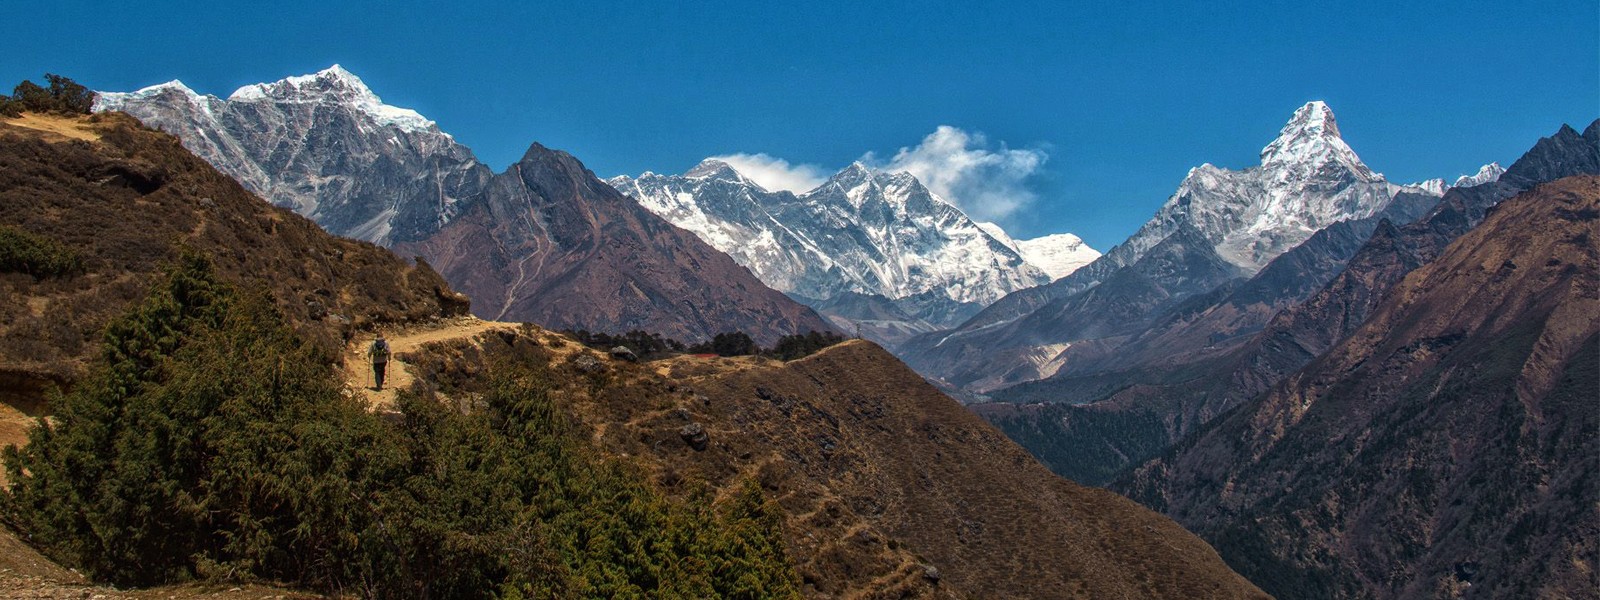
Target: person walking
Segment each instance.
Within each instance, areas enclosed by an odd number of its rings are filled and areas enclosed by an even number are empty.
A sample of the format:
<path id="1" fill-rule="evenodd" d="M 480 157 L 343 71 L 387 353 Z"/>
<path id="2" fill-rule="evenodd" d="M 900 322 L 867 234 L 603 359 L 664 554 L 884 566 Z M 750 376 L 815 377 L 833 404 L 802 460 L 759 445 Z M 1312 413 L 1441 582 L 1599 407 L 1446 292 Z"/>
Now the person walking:
<path id="1" fill-rule="evenodd" d="M 383 334 L 379 333 L 369 349 L 369 355 L 372 365 L 375 389 L 381 392 L 385 380 L 386 368 L 390 353 L 389 345 Z"/>

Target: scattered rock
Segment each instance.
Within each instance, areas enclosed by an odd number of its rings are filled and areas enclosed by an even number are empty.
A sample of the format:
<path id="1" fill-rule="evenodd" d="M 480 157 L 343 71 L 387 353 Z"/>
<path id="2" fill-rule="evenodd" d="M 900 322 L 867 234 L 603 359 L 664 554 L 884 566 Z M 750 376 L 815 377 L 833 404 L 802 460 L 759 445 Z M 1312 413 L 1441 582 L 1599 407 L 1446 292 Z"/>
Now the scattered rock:
<path id="1" fill-rule="evenodd" d="M 942 577 L 941 571 L 932 565 L 922 565 L 924 578 L 931 583 L 937 584 Z"/>
<path id="2" fill-rule="evenodd" d="M 707 447 L 709 443 L 709 437 L 705 430 L 703 425 L 697 422 L 693 422 L 680 429 L 679 434 L 682 439 L 692 448 L 696 451 L 704 451 Z"/>
<path id="3" fill-rule="evenodd" d="M 447 316 L 462 316 L 470 313 L 471 301 L 470 297 L 462 293 L 436 286 L 434 293 L 442 313 Z"/>
<path id="4" fill-rule="evenodd" d="M 869 529 L 861 529 L 852 536 L 852 540 L 858 544 L 870 546 L 877 543 L 880 539 L 878 535 Z"/>
<path id="5" fill-rule="evenodd" d="M 631 362 L 638 362 L 638 356 L 628 347 L 619 345 L 610 349 L 609 353 L 614 359 L 625 360 Z"/>
<path id="6" fill-rule="evenodd" d="M 308 317 L 313 320 L 320 320 L 327 316 L 328 312 L 326 306 L 319 300 L 312 299 L 306 301 Z"/>
<path id="7" fill-rule="evenodd" d="M 601 372 L 605 370 L 605 366 L 597 359 L 593 356 L 588 354 L 582 354 L 573 360 L 574 367 L 580 372 L 587 374 L 593 374 Z"/>

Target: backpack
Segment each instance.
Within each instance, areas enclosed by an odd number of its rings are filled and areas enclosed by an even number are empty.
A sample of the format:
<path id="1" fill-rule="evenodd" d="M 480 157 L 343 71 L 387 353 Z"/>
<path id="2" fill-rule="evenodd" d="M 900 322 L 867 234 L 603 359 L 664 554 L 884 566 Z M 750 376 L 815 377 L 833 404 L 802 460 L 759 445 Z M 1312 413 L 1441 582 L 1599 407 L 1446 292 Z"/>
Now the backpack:
<path id="1" fill-rule="evenodd" d="M 370 354 L 374 362 L 387 362 L 389 355 L 389 347 L 387 341 L 379 339 L 374 342 L 371 349 Z"/>

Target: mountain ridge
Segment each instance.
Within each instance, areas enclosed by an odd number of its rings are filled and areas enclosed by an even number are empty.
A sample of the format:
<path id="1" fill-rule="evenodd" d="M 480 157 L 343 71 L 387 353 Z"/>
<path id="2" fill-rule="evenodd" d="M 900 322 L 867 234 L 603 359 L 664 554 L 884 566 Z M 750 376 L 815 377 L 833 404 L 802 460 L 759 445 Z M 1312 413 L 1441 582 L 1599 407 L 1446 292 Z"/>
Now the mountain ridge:
<path id="1" fill-rule="evenodd" d="M 1021 378 L 1005 382 L 1012 385 L 1042 375 L 1044 371 L 1027 372 L 1040 358 L 1015 359 L 1049 354 L 1052 361 L 1067 345 L 1084 339 L 1034 328 L 1022 336 L 1014 335 L 1027 315 L 1057 306 L 1100 285 L 1119 271 L 1137 265 L 1147 252 L 1175 233 L 1188 227 L 1209 242 L 1213 251 L 1240 269 L 1239 276 L 1253 276 L 1278 256 L 1310 238 L 1317 231 L 1340 221 L 1373 216 L 1404 196 L 1431 196 L 1425 190 L 1394 185 L 1366 166 L 1342 139 L 1332 110 L 1320 100 L 1302 105 L 1261 152 L 1261 164 L 1236 171 L 1205 164 L 1190 170 L 1168 201 L 1134 234 L 1086 266 L 1044 286 L 1018 291 L 990 305 L 954 329 L 919 335 L 902 345 L 903 356 L 922 373 L 961 387 L 973 383 L 972 372 L 1017 373 Z M 990 381 L 971 392 L 990 392 L 998 382 Z M 1185 296 L 1204 292 L 1210 289 L 1184 289 Z"/>
<path id="2" fill-rule="evenodd" d="M 479 300 L 478 315 L 493 319 L 543 320 L 555 326 L 620 333 L 643 327 L 687 341 L 707 340 L 717 334 L 741 329 L 765 345 L 785 335 L 834 330 L 832 323 L 768 287 L 737 265 L 719 258 L 715 249 L 648 212 L 636 211 L 579 164 L 560 167 L 538 143 L 508 171 L 494 174 L 467 149 L 417 112 L 384 104 L 358 77 L 337 65 L 316 73 L 242 87 L 227 99 L 199 95 L 178 84 L 163 84 L 132 93 L 102 93 L 96 110 L 124 110 L 153 126 L 175 132 L 189 149 L 273 203 L 291 208 L 335 234 L 365 239 L 421 256 L 438 265 L 447 279 Z M 552 177 L 551 183 L 527 180 L 525 171 Z M 554 294 L 542 302 L 529 294 Z"/>
<path id="3" fill-rule="evenodd" d="M 1049 277 L 1026 261 L 1012 240 L 996 238 L 993 230 L 977 223 L 907 173 L 880 173 L 856 161 L 807 192 L 769 191 L 724 161 L 706 159 L 682 175 L 663 175 L 647 172 L 637 177 L 619 176 L 606 181 L 663 218 L 689 229 L 748 268 L 774 288 L 817 305 L 845 292 L 881 296 L 890 301 L 937 291 L 950 299 L 941 313 L 960 305 L 985 305 L 1010 291 L 1043 283 Z M 914 318 L 944 324 L 943 316 L 903 305 Z"/>
<path id="4" fill-rule="evenodd" d="M 1538 185 L 1489 211 L 1486 220 L 1403 278 L 1351 335 L 1258 398 L 1216 422 L 1166 456 L 1146 464 L 1118 487 L 1200 529 L 1233 563 L 1277 594 L 1304 597 L 1408 597 L 1482 589 L 1494 595 L 1512 597 L 1592 591 L 1592 578 L 1570 568 L 1595 552 L 1593 531 L 1600 530 L 1592 466 L 1599 461 L 1593 444 L 1594 361 L 1600 346 L 1600 318 L 1592 311 L 1597 268 L 1591 235 L 1600 217 L 1600 177 L 1585 174 Z M 1201 484 L 1206 472 L 1221 477 Z"/>

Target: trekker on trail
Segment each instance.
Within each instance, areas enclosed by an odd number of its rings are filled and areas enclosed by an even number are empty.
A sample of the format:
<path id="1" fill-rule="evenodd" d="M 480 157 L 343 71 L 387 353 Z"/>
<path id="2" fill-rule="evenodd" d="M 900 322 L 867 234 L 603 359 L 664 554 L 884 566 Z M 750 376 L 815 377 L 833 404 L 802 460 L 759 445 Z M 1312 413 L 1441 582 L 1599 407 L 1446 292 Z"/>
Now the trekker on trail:
<path id="1" fill-rule="evenodd" d="M 383 334 L 379 333 L 369 349 L 369 356 L 371 360 L 376 390 L 381 391 L 384 383 L 386 368 L 390 353 L 389 345 Z"/>

